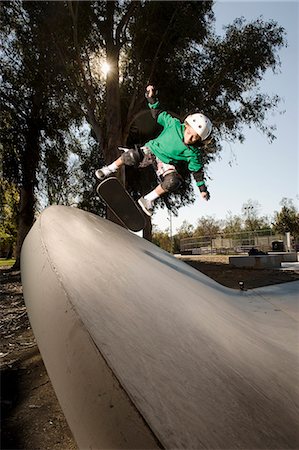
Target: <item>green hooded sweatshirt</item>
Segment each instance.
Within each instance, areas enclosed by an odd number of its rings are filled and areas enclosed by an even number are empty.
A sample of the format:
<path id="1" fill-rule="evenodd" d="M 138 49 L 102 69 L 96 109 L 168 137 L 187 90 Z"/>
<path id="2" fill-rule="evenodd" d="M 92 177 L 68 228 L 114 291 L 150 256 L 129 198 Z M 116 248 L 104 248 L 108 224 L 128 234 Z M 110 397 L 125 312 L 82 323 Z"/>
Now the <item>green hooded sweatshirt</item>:
<path id="1" fill-rule="evenodd" d="M 164 110 L 157 115 L 157 122 L 164 128 L 157 138 L 149 141 L 145 144 L 162 162 L 175 165 L 181 161 L 185 161 L 187 164 L 190 172 L 201 172 L 203 165 L 201 159 L 201 152 L 199 148 L 190 145 L 186 145 L 183 141 L 185 125 L 181 123 L 179 119 L 173 117 Z M 149 104 L 150 109 L 159 109 L 159 102 L 153 104 Z M 204 181 L 195 181 L 198 186 L 204 185 Z"/>

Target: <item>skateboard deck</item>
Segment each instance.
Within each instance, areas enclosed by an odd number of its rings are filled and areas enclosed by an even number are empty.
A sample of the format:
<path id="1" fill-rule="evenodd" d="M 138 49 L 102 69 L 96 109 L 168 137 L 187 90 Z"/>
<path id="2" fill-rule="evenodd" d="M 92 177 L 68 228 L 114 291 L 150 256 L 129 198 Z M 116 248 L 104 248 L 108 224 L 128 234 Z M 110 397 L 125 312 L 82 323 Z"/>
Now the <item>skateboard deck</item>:
<path id="1" fill-rule="evenodd" d="M 97 192 L 99 195 L 110 209 L 124 225 L 126 227 L 132 231 L 139 231 L 145 227 L 145 218 L 143 213 L 116 177 L 109 177 L 102 181 L 97 188 Z"/>

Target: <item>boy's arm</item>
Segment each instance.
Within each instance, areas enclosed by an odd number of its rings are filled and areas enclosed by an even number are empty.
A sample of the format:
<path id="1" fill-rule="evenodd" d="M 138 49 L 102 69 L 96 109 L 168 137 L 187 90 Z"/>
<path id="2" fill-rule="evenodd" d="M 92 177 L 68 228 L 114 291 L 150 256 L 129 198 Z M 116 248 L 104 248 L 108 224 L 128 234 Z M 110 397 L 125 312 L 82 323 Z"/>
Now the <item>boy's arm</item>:
<path id="1" fill-rule="evenodd" d="M 151 111 L 152 116 L 161 126 L 165 127 L 171 125 L 171 124 L 175 119 L 169 114 L 164 110 L 160 108 L 160 104 L 158 99 L 157 96 L 157 91 L 154 86 L 150 85 L 146 88 L 145 96 L 148 102 L 148 105 Z"/>
<path id="2" fill-rule="evenodd" d="M 197 171 L 192 172 L 192 174 L 200 191 L 201 195 L 201 197 L 205 199 L 207 202 L 210 198 L 210 194 L 205 183 L 204 178 L 204 174 L 203 167 Z"/>
<path id="3" fill-rule="evenodd" d="M 148 105 L 151 111 L 152 116 L 156 121 L 158 116 L 162 111 L 160 107 L 159 101 L 157 97 L 157 91 L 153 85 L 149 85 L 146 89 L 145 96 L 148 102 Z"/>

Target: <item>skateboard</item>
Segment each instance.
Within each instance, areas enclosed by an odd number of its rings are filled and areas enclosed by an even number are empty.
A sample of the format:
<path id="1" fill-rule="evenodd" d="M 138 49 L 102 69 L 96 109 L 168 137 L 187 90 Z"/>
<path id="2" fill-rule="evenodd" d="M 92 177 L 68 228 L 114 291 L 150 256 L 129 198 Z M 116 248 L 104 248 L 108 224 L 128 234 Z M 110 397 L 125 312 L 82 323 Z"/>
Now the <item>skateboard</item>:
<path id="1" fill-rule="evenodd" d="M 134 201 L 133 199 L 116 177 L 110 177 L 103 180 L 97 187 L 97 192 L 104 202 L 117 217 L 124 226 L 134 232 L 142 230 L 145 226 L 145 219 L 144 214 Z"/>

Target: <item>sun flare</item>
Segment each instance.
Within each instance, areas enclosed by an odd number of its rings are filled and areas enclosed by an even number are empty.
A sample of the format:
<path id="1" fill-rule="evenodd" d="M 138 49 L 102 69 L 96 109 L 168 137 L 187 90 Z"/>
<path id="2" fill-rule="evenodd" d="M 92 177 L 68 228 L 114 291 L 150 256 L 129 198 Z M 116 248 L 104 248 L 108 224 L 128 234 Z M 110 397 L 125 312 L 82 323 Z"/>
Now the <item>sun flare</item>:
<path id="1" fill-rule="evenodd" d="M 105 77 L 106 77 L 111 70 L 111 66 L 108 62 L 104 62 L 101 67 L 102 72 Z"/>

